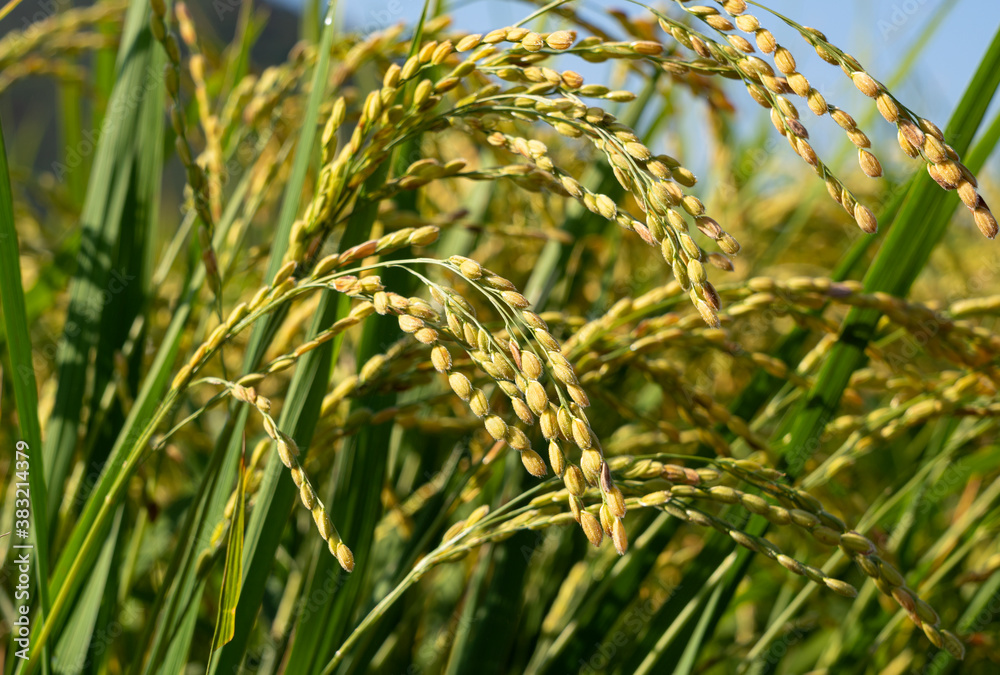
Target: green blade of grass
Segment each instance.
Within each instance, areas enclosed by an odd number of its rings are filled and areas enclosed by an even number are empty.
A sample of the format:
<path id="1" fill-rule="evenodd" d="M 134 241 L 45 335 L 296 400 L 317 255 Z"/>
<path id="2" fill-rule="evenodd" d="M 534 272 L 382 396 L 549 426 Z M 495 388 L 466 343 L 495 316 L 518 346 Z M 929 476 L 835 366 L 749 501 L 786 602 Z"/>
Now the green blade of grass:
<path id="1" fill-rule="evenodd" d="M 151 436 L 152 431 L 162 418 L 163 411 L 157 411 L 160 399 L 170 380 L 170 370 L 179 350 L 181 336 L 191 309 L 192 298 L 188 298 L 177 310 L 149 374 L 146 378 L 95 488 L 91 494 L 67 543 L 60 552 L 60 557 L 52 577 L 54 598 L 51 620 L 43 625 L 35 637 L 36 650 L 42 648 L 53 630 L 52 625 L 63 620 L 66 612 L 70 610 L 70 602 L 84 580 L 84 575 L 92 563 L 96 548 L 107 534 L 108 519 L 128 482 L 127 478 L 135 469 Z M 29 660 L 25 672 L 30 673 L 35 666 Z M 203 270 L 200 281 L 204 281 Z"/>
<path id="2" fill-rule="evenodd" d="M 184 609 L 182 617 L 173 634 L 175 644 L 188 644 L 192 639 L 198 625 L 199 611 L 200 607 L 198 603 L 192 603 Z M 155 663 L 158 668 L 151 671 L 161 675 L 170 675 L 183 672 L 187 667 L 190 660 L 187 649 L 172 649 L 166 653 L 162 661 Z"/>
<path id="3" fill-rule="evenodd" d="M 236 22 L 236 33 L 232 42 L 227 50 L 227 60 L 225 72 L 225 83 L 221 91 L 228 92 L 249 72 L 251 60 L 250 56 L 251 50 L 259 34 L 259 30 L 253 20 L 253 2 L 243 1 Z M 228 133 L 232 130 L 227 130 L 228 134 L 221 139 L 221 147 L 228 147 L 229 143 Z"/>
<path id="4" fill-rule="evenodd" d="M 675 673 L 687 675 L 695 671 L 703 644 L 713 635 L 720 617 L 729 609 L 737 588 L 745 575 L 753 558 L 750 551 L 740 549 L 735 551 L 736 559 L 730 568 L 712 584 L 701 589 L 706 593 L 700 593 L 685 606 L 677 620 L 665 633 L 673 635 L 673 639 L 660 639 L 649 653 L 644 654 L 641 668 L 636 673 L 658 673 L 671 666 Z M 721 555 L 721 551 L 717 551 L 711 558 Z M 637 653 L 641 655 L 646 651 L 640 648 Z"/>
<path id="5" fill-rule="evenodd" d="M 46 440 L 43 450 L 49 478 L 47 482 L 50 501 L 56 502 L 61 495 L 76 444 L 91 354 L 98 346 L 104 295 L 109 286 L 113 248 L 121 233 L 126 200 L 134 194 L 133 173 L 140 116 L 135 109 L 136 96 L 145 98 L 151 89 L 161 88 L 151 62 L 152 37 L 148 29 L 148 4 L 136 0 L 130 4 L 117 67 L 117 79 L 108 114 L 103 123 L 81 217 L 82 236 L 78 267 L 71 285 L 67 320 L 57 352 L 57 383 L 56 401 L 46 427 Z"/>
<path id="6" fill-rule="evenodd" d="M 115 81 L 116 51 L 114 47 L 100 49 L 95 55 L 93 63 L 93 78 L 94 100 L 92 105 L 90 122 L 92 128 L 98 128 L 103 121 L 107 108 L 112 96 Z M 97 29 L 105 35 L 114 35 L 118 30 L 108 23 L 103 23 Z"/>
<path id="7" fill-rule="evenodd" d="M 416 476 L 434 476 L 440 471 L 446 486 L 431 499 L 421 511 L 413 527 L 414 536 L 408 536 L 404 531 L 395 531 L 392 536 L 377 539 L 372 558 L 371 595 L 369 602 L 382 597 L 391 589 L 398 586 L 420 558 L 425 555 L 441 537 L 452 511 L 461 496 L 461 488 L 472 472 L 457 473 L 458 463 L 464 455 L 461 441 L 441 463 L 435 463 L 437 439 L 417 434 L 406 438 L 413 443 L 412 452 L 417 453 L 421 461 Z M 413 611 L 423 612 L 423 608 L 405 602 L 413 597 L 407 594 L 400 602 L 387 607 L 379 623 L 362 637 L 357 648 L 345 659 L 342 671 L 354 675 L 362 675 L 369 671 L 386 641 L 397 629 L 404 616 Z M 484 487 L 484 492 L 496 492 L 496 480 L 492 478 Z M 399 671 L 405 670 L 410 662 L 400 653 Z M 502 477 L 501 472 L 494 472 L 497 479 Z"/>
<path id="8" fill-rule="evenodd" d="M 665 661 L 664 656 L 673 645 L 684 644 L 683 636 L 688 635 L 693 631 L 692 620 L 697 620 L 696 612 L 704 603 L 726 573 L 737 560 L 738 554 L 732 550 L 729 540 L 713 532 L 708 538 L 706 546 L 696 559 L 696 565 L 663 606 L 650 618 L 648 628 L 629 656 L 620 662 L 623 672 L 648 674 L 669 670 L 674 662 Z"/>
<path id="9" fill-rule="evenodd" d="M 226 457 L 224 450 L 227 446 L 233 425 L 231 422 L 221 434 L 227 442 L 221 446 L 222 450 L 214 453 L 197 492 L 198 498 L 190 508 L 177 539 L 179 545 L 165 576 L 174 582 L 165 585 L 157 595 L 151 615 L 161 617 L 160 622 L 148 622 L 139 644 L 143 646 L 149 645 L 145 661 L 136 660 L 129 672 L 133 674 L 169 673 L 177 671 L 160 664 L 173 663 L 178 668 L 187 662 L 198 611 L 191 612 L 191 607 L 198 607 L 207 582 L 206 578 L 196 578 L 198 557 L 210 541 L 208 529 L 223 516 L 225 491 L 215 489 L 219 482 L 229 478 L 237 470 L 235 457 Z"/>
<path id="10" fill-rule="evenodd" d="M 321 14 L 321 9 L 319 0 L 305 0 L 302 10 L 302 14 L 300 22 L 300 38 L 308 42 L 313 43 L 318 42 L 320 35 L 319 23 Z"/>
<path id="11" fill-rule="evenodd" d="M 190 285 L 183 291 L 181 302 L 176 306 L 171 321 L 160 343 L 158 351 L 113 448 L 103 471 L 62 551 L 53 576 L 53 590 L 56 594 L 53 609 L 54 618 L 68 610 L 68 604 L 75 590 L 79 585 L 115 504 L 120 497 L 128 478 L 144 456 L 146 444 L 169 402 L 161 409 L 160 405 L 171 378 L 171 370 L 178 354 L 187 323 L 197 303 L 198 294 L 205 281 L 205 268 L 200 264 L 190 279 Z M 52 629 L 46 624 L 34 639 L 44 644 Z M 217 235 L 220 239 L 226 235 L 226 228 L 219 226 Z"/>
<path id="12" fill-rule="evenodd" d="M 236 510 L 230 528 L 223 578 L 223 585 L 219 603 L 219 610 L 212 645 L 213 652 L 220 648 L 232 639 L 235 629 L 235 614 L 242 581 L 243 545 L 245 505 L 245 449 L 239 466 L 236 496 Z M 243 441 L 245 447 L 245 436 Z"/>
<path id="13" fill-rule="evenodd" d="M 191 598 L 200 598 L 204 579 L 198 587 L 189 568 L 195 564 L 198 554 L 211 539 L 211 530 L 221 517 L 228 494 L 214 489 L 218 481 L 232 477 L 236 470 L 236 456 L 227 457 L 217 452 L 212 456 L 196 493 L 197 497 L 177 535 L 178 544 L 164 577 L 175 582 L 162 585 L 152 605 L 151 616 L 164 617 L 159 621 L 148 621 L 138 642 L 138 651 L 148 655 L 145 661 L 135 659 L 129 673 L 177 672 L 168 665 L 185 663 L 197 613 L 189 611 L 191 606 L 197 607 L 199 603 Z M 177 351 L 178 341 L 196 303 L 198 293 L 205 281 L 205 268 L 196 254 L 192 259 L 195 269 L 190 286 L 181 293 L 182 298 L 159 352 L 171 354 L 169 359 L 154 364 L 153 371 L 159 376 L 168 373 Z M 246 173 L 236 187 L 217 227 L 213 244 L 216 250 L 221 250 L 237 218 L 239 207 L 247 193 L 251 174 Z M 169 267 L 174 256 L 190 229 L 182 224 L 157 272 L 158 278 L 166 274 L 164 266 Z M 152 398 L 143 391 L 135 403 L 145 406 Z M 127 431 L 128 436 L 139 433 L 138 427 L 132 426 Z M 165 382 L 161 382 L 157 391 L 161 393 Z M 193 215 L 184 223 L 193 224 Z M 223 431 L 223 437 L 228 438 L 228 431 Z M 250 212 L 257 207 L 250 205 Z"/>
<path id="14" fill-rule="evenodd" d="M 731 596 L 723 583 L 712 588 L 710 594 L 703 602 L 697 617 L 697 622 L 690 635 L 685 641 L 680 658 L 673 661 L 675 663 L 674 670 L 675 675 L 689 675 L 694 671 L 703 643 L 712 632 L 713 615 L 730 604 Z M 660 672 L 656 670 L 652 672 Z"/>
<path id="15" fill-rule="evenodd" d="M 476 571 L 472 575 L 463 605 L 445 675 L 458 675 L 473 670 L 484 675 L 508 672 L 509 662 L 519 623 L 520 598 L 508 591 L 512 588 L 523 588 L 530 558 L 522 553 L 522 549 L 528 547 L 534 538 L 530 532 L 520 532 L 509 539 L 490 546 L 481 552 Z M 511 452 L 507 458 L 501 490 L 494 501 L 494 509 L 520 492 L 524 473 L 519 462 Z"/>
<path id="16" fill-rule="evenodd" d="M 48 565 L 48 530 L 46 474 L 38 413 L 37 388 L 22 283 L 19 246 L 13 211 L 13 200 L 3 130 L 0 124 L 0 308 L 3 314 L 8 356 L 9 370 L 12 381 L 21 437 L 28 447 L 17 449 L 28 454 L 29 468 L 27 480 L 31 498 L 29 541 L 34 550 L 33 574 L 39 599 L 35 623 L 43 621 L 49 610 Z M 16 470 L 19 466 L 13 463 L 12 468 Z M 16 532 L 12 535 L 21 538 Z"/>
<path id="17" fill-rule="evenodd" d="M 101 333 L 98 324 L 110 272 L 112 243 L 118 240 L 128 203 L 130 221 L 137 217 L 146 221 L 156 215 L 160 176 L 159 149 L 149 144 L 159 144 L 159 138 L 135 133 L 140 122 L 152 116 L 151 110 L 162 110 L 161 78 L 153 67 L 152 38 L 147 27 L 148 6 L 136 0 L 129 7 L 117 71 L 118 75 L 110 107 L 115 119 L 106 118 L 99 141 L 82 217 L 84 235 L 81 244 L 81 262 L 71 290 L 69 317 L 58 355 L 58 387 L 54 409 L 47 428 L 45 455 L 55 463 L 48 487 L 54 498 L 62 493 L 62 487 L 76 443 L 89 360 Z M 52 618 L 39 627 L 33 650 L 43 647 L 48 636 L 65 621 L 74 595 L 84 580 L 81 573 L 95 559 L 102 536 L 106 536 L 115 505 L 91 498 L 89 515 L 103 514 L 101 527 L 92 529 L 78 523 L 67 549 L 63 548 L 51 586 L 56 599 Z M 106 488 L 119 477 L 105 470 Z M 155 116 L 150 131 L 156 133 L 159 117 Z M 121 329 L 107 322 L 105 329 L 117 332 Z M 27 664 L 25 672 L 33 671 L 37 660 Z M 141 303 L 141 292 L 138 301 L 130 301 L 134 311 Z M 74 566 L 78 573 L 68 576 L 69 586 L 63 583 Z M 141 237 L 137 242 L 140 250 L 146 249 Z M 85 552 L 77 548 L 89 539 Z"/>
<path id="18" fill-rule="evenodd" d="M 96 623 L 105 595 L 105 589 L 111 570 L 122 519 L 123 508 L 119 507 L 105 543 L 82 592 L 77 607 L 60 636 L 53 651 L 52 664 L 54 672 L 60 675 L 74 674 L 83 672 L 90 662 L 88 654 Z"/>
<path id="19" fill-rule="evenodd" d="M 364 637 L 372 627 L 381 621 L 391 607 L 409 590 L 429 572 L 443 562 L 434 554 L 442 552 L 442 545 L 412 565 L 406 574 L 390 592 L 382 596 L 339 647 L 332 658 L 320 672 L 320 675 L 333 675 L 345 661 L 346 655 L 353 652 L 354 647 L 363 641 Z M 520 501 L 527 501 L 541 492 L 544 485 L 540 485 L 525 491 L 493 513 L 493 517 L 509 506 Z"/>
<path id="20" fill-rule="evenodd" d="M 599 645 L 612 630 L 620 617 L 628 613 L 630 605 L 655 564 L 657 557 L 668 545 L 678 530 L 678 521 L 661 512 L 644 528 L 637 527 L 642 522 L 637 515 L 629 525 L 634 542 L 626 556 L 603 559 L 601 565 L 593 566 L 592 576 L 587 584 L 580 583 L 574 590 L 576 604 L 563 611 L 567 623 L 551 638 L 540 640 L 526 672 L 535 675 L 568 672 L 579 667 L 580 659 L 587 663 L 594 655 L 594 646 Z"/>
<path id="21" fill-rule="evenodd" d="M 115 361 L 128 341 L 132 324 L 148 310 L 147 303 L 154 260 L 155 231 L 159 221 L 160 191 L 163 175 L 164 89 L 154 84 L 144 94 L 136 112 L 136 127 L 144 131 L 133 140 L 132 152 L 134 157 L 127 195 L 120 217 L 119 236 L 112 247 L 111 272 L 107 288 L 102 294 L 104 303 L 101 315 L 88 392 L 91 399 L 87 428 L 88 436 L 95 441 L 84 446 L 83 455 L 88 466 L 102 466 L 125 420 L 126 414 L 117 396 L 105 401 L 96 393 L 105 390 L 115 377 Z M 136 350 L 126 362 L 129 376 L 122 386 L 133 396 L 138 392 L 144 361 L 143 350 Z M 150 49 L 146 74 L 162 72 L 165 60 L 161 49 Z M 62 512 L 71 519 L 76 514 L 68 508 Z M 140 333 L 136 339 L 142 342 L 146 334 Z M 115 580 L 108 580 L 113 594 Z M 60 521 L 60 532 L 68 524 Z"/>

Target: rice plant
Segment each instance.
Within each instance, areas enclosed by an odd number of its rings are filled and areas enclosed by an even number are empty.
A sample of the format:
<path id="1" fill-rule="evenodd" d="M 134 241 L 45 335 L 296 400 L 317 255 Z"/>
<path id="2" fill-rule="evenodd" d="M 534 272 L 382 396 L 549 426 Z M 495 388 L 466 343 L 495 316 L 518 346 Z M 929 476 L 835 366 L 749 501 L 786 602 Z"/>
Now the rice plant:
<path id="1" fill-rule="evenodd" d="M 65 149 L 51 166 L 14 163 L 0 144 L 0 285 L 3 313 L 3 549 L 7 562 L 1 596 L 6 673 L 616 673 L 987 672 L 997 660 L 1000 368 L 1000 288 L 989 180 L 977 180 L 1000 137 L 1000 118 L 983 123 L 1000 78 L 1000 31 L 943 131 L 819 31 L 749 0 L 631 2 L 596 19 L 581 1 L 533 2 L 520 23 L 472 35 L 447 17 L 447 3 L 427 3 L 416 25 L 394 24 L 364 35 L 343 29 L 336 4 L 306 3 L 299 41 L 282 62 L 261 68 L 251 54 L 268 18 L 250 2 L 211 7 L 235 15 L 233 41 L 219 39 L 202 7 L 163 0 L 107 0 L 59 11 L 0 39 L 0 93 L 46 81 L 59 94 L 58 127 Z M 674 134 L 690 117 L 697 102 L 710 178 L 699 182 Z M 741 123 L 762 108 L 778 142 L 747 170 Z M 843 103 L 817 83 L 846 78 L 859 95 Z M 842 141 L 858 161 L 847 169 L 821 147 Z M 810 52 L 826 63 L 815 73 L 798 70 Z"/>

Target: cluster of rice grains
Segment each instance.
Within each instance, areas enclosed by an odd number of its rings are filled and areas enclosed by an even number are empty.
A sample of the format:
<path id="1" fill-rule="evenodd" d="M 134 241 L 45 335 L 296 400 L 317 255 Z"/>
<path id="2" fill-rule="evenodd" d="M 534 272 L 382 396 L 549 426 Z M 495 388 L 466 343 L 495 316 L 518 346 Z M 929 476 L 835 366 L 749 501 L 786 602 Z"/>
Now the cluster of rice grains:
<path id="1" fill-rule="evenodd" d="M 694 524 L 711 527 L 795 572 L 850 597 L 854 588 L 782 553 L 774 544 L 696 506 L 699 501 L 740 507 L 778 526 L 798 527 L 821 544 L 839 547 L 939 645 L 960 657 L 961 641 L 939 627 L 937 615 L 876 552 L 873 544 L 822 508 L 812 495 L 780 484 L 781 475 L 750 463 L 719 460 L 699 471 L 625 456 L 607 460 L 585 411 L 591 403 L 583 385 L 600 382 L 610 367 L 635 365 L 658 378 L 674 378 L 669 361 L 645 357 L 645 349 L 677 338 L 720 343 L 719 332 L 661 317 L 622 343 L 608 346 L 602 362 L 584 369 L 573 367 L 592 340 L 604 339 L 623 314 L 654 306 L 680 287 L 709 327 L 720 326 L 721 292 L 707 279 L 706 264 L 728 271 L 741 247 L 690 191 L 697 179 L 678 159 L 655 152 L 601 103 L 628 103 L 635 94 L 587 82 L 573 70 L 557 70 L 544 64 L 562 53 L 593 62 L 620 59 L 632 68 L 651 67 L 681 81 L 688 72 L 743 80 L 752 99 L 770 110 L 773 124 L 794 150 L 825 182 L 831 195 L 867 233 L 876 231 L 875 218 L 816 155 L 791 96 L 801 97 L 814 115 L 830 115 L 856 147 L 862 172 L 873 178 L 883 173 L 868 138 L 848 112 L 833 105 L 796 69 L 795 59 L 748 10 L 744 0 L 724 0 L 718 8 L 676 2 L 683 11 L 722 37 L 715 40 L 670 15 L 653 12 L 668 37 L 697 56 L 686 60 L 678 49 L 647 38 L 622 43 L 595 36 L 578 39 L 573 31 L 538 33 L 519 26 L 445 40 L 443 24 L 424 34 L 442 34 L 408 53 L 395 28 L 371 36 L 350 48 L 339 81 L 365 61 L 383 65 L 381 86 L 360 99 L 353 91 L 338 92 L 327 108 L 320 144 L 321 165 L 310 200 L 293 226 L 283 268 L 246 303 L 240 304 L 208 336 L 174 380 L 172 392 L 184 390 L 222 344 L 283 303 L 318 289 L 334 289 L 357 301 L 352 311 L 329 329 L 237 380 L 221 382 L 233 397 L 255 407 L 325 541 L 346 570 L 354 561 L 304 473 L 295 444 L 270 418 L 270 403 L 251 388 L 268 376 L 291 367 L 303 355 L 375 314 L 396 316 L 401 330 L 429 350 L 431 363 L 497 444 L 512 447 L 531 476 L 542 477 L 551 469 L 564 486 L 531 504 L 567 504 L 569 513 L 536 512 L 546 525 L 573 518 L 596 547 L 607 535 L 621 555 L 629 547 L 623 521 L 627 508 L 655 507 Z M 418 277 L 431 299 L 399 295 L 370 272 L 383 264 L 372 258 L 407 247 L 428 245 L 437 238 L 437 227 L 400 229 L 342 252 L 322 257 L 321 249 L 366 198 L 374 202 L 442 179 L 507 180 L 529 191 L 547 191 L 572 200 L 659 248 L 677 283 L 647 301 L 636 299 L 583 326 L 562 345 L 512 282 L 467 256 L 392 262 Z M 239 84 L 219 118 L 207 109 L 203 60 L 181 4 L 178 13 L 206 143 L 206 154 L 193 158 L 180 101 L 178 43 L 166 28 L 166 6 L 154 1 L 153 31 L 168 52 L 167 83 L 178 150 L 188 175 L 212 289 L 218 297 L 222 284 L 210 241 L 221 210 L 222 136 L 233 119 L 259 124 L 290 90 L 314 53 L 302 49 L 293 65 Z M 977 191 L 976 181 L 934 124 L 907 110 L 853 58 L 830 44 L 821 33 L 785 19 L 827 62 L 839 66 L 897 130 L 904 153 L 924 161 L 931 176 L 945 189 L 956 189 L 985 236 L 995 237 L 998 225 Z M 467 133 L 505 158 L 499 166 L 470 166 L 466 160 L 419 159 L 362 197 L 358 191 L 410 138 L 450 130 Z M 598 149 L 638 210 L 587 187 L 530 130 L 539 124 Z M 324 417 L 363 388 L 383 378 L 404 350 L 394 347 L 338 382 L 323 404 Z M 707 396 L 693 393 L 689 413 L 707 429 L 720 422 L 754 449 L 766 445 L 748 425 Z M 401 409 L 357 412 L 326 438 L 336 438 L 365 423 L 402 419 Z M 800 386 L 808 382 L 769 355 L 731 350 L 734 354 Z M 768 280 L 733 291 L 732 317 L 753 311 Z M 432 267 L 472 290 L 469 295 L 423 275 Z M 802 291 L 844 299 L 844 288 L 817 283 Z M 846 288 L 855 305 L 885 308 L 885 302 Z M 720 483 L 727 476 L 769 496 L 771 500 Z M 489 307 L 502 326 L 478 318 L 475 306 Z M 536 426 L 548 449 L 542 454 L 531 446 Z M 706 252 L 689 225 L 721 250 Z M 831 329 L 803 309 L 801 319 Z M 726 445 L 706 432 L 695 440 Z M 677 441 L 681 434 L 664 426 L 665 437 Z M 560 10 L 581 25 L 570 6 Z M 774 66 L 754 54 L 771 55 Z"/>
<path id="2" fill-rule="evenodd" d="M 900 571 L 877 555 L 875 545 L 866 537 L 849 529 L 842 520 L 825 510 L 819 500 L 804 490 L 782 485 L 780 473 L 750 460 L 715 460 L 713 466 L 695 470 L 649 459 L 633 460 L 628 457 L 617 457 L 612 462 L 625 479 L 664 479 L 673 485 L 666 490 L 648 493 L 634 500 L 635 507 L 656 506 L 675 517 L 700 526 L 712 528 L 732 538 L 737 544 L 773 560 L 789 570 L 846 597 L 855 598 L 858 592 L 851 584 L 831 577 L 822 570 L 787 555 L 770 539 L 748 533 L 733 523 L 741 520 L 726 512 L 716 516 L 696 506 L 697 502 L 739 506 L 747 513 L 762 517 L 775 527 L 789 527 L 807 534 L 820 545 L 838 548 L 858 565 L 867 577 L 871 578 L 880 592 L 896 601 L 916 625 L 920 627 L 935 646 L 946 649 L 957 658 L 964 658 L 964 645 L 954 633 L 941 629 L 938 614 L 909 587 Z M 773 504 L 762 496 L 723 484 L 726 478 L 748 484 L 779 503 Z"/>
<path id="3" fill-rule="evenodd" d="M 511 420 L 506 420 L 498 413 L 503 407 L 496 399 L 492 404 L 486 390 L 456 368 L 448 343 L 466 352 L 474 366 L 489 376 L 489 380 L 506 398 L 519 421 L 529 427 L 537 424 L 548 445 L 548 462 L 553 472 L 562 479 L 568 491 L 570 510 L 592 544 L 599 546 L 606 532 L 620 553 L 627 550 L 627 539 L 622 521 L 626 512 L 622 492 L 614 483 L 598 439 L 590 427 L 584 410 L 590 403 L 572 367 L 542 318 L 528 309 L 529 304 L 511 282 L 473 260 L 453 255 L 444 265 L 465 279 L 500 314 L 506 329 L 500 334 L 491 333 L 478 319 L 472 304 L 455 290 L 427 281 L 433 297 L 443 313 L 419 298 L 405 298 L 391 292 L 379 291 L 370 297 L 377 313 L 397 315 L 401 329 L 423 343 L 431 345 L 431 362 L 437 371 L 447 375 L 451 388 L 483 422 L 486 431 L 497 443 L 503 442 L 518 452 L 526 471 L 539 478 L 548 474 L 545 459 L 532 448 L 528 435 Z M 585 508 L 584 499 L 588 485 L 598 489 L 601 499 L 598 518 Z M 579 464 L 567 459 L 564 449 L 570 443 L 580 451 Z M 557 401 L 552 401 L 545 381 L 548 380 Z"/>
<path id="4" fill-rule="evenodd" d="M 46 16 L 22 30 L 8 30 L 0 41 L 0 93 L 5 92 L 13 83 L 30 76 L 49 76 L 64 82 L 84 83 L 87 74 L 76 58 L 79 54 L 116 47 L 126 4 L 121 0 L 111 0 L 89 7 L 69 8 L 50 15 L 36 12 L 33 17 Z"/>
<path id="5" fill-rule="evenodd" d="M 726 38 L 720 43 L 665 15 L 657 14 L 662 27 L 675 41 L 695 51 L 699 58 L 684 62 L 655 41 L 611 42 L 596 36 L 579 40 L 568 30 L 541 35 L 524 28 L 505 28 L 452 41 L 429 41 L 401 66 L 394 63 L 386 69 L 381 90 L 368 93 L 348 142 L 337 152 L 337 131 L 345 123 L 346 99 L 335 100 L 323 134 L 323 164 L 317 196 L 295 229 L 289 259 L 300 260 L 314 254 L 350 201 L 352 191 L 376 171 L 392 150 L 412 134 L 452 128 L 484 133 L 488 143 L 524 157 L 527 162 L 466 171 L 462 158 L 443 164 L 431 159 L 417 161 L 402 175 L 390 180 L 380 197 L 401 189 L 416 189 L 441 178 L 509 179 L 530 190 L 545 189 L 580 201 L 587 209 L 638 234 L 646 242 L 658 248 L 708 324 L 717 326 L 718 294 L 706 277 L 705 262 L 725 270 L 733 267 L 727 257 L 739 253 L 739 243 L 707 214 L 703 202 L 686 192 L 697 180 L 675 157 L 655 154 L 608 110 L 586 101 L 628 102 L 633 93 L 584 82 L 579 73 L 543 66 L 544 61 L 564 52 L 591 61 L 647 61 L 675 76 L 687 71 L 743 79 L 752 98 L 769 109 L 775 126 L 795 150 L 825 181 L 830 193 L 867 233 L 878 226 L 871 210 L 859 202 L 822 161 L 808 142 L 809 134 L 789 96 L 803 97 L 814 114 L 831 116 L 858 148 L 860 167 L 871 177 L 881 176 L 881 165 L 870 149 L 870 141 L 848 112 L 831 104 L 796 69 L 795 57 L 738 1 L 722 3 L 725 15 L 714 8 L 681 3 L 684 9 Z M 976 181 L 931 122 L 907 110 L 854 59 L 826 41 L 822 34 L 789 21 L 826 61 L 839 65 L 864 94 L 874 98 L 881 114 L 897 127 L 901 146 L 908 155 L 922 158 L 936 181 L 945 188 L 957 190 L 986 237 L 996 236 L 997 223 L 976 189 Z M 605 155 L 618 182 L 630 192 L 642 214 L 641 220 L 606 195 L 594 193 L 550 157 L 545 143 L 517 133 L 521 121 L 543 123 L 566 137 L 585 139 Z M 700 233 L 716 242 L 722 253 L 707 253 L 689 231 L 691 221 Z M 777 71 L 755 53 L 755 47 L 737 31 L 753 35 L 760 51 L 772 55 Z M 441 77 L 425 77 L 436 65 L 451 68 Z"/>
<path id="6" fill-rule="evenodd" d="M 746 0 L 725 0 L 720 2 L 725 14 L 710 6 L 696 6 L 683 1 L 677 3 L 724 38 L 726 43 L 716 41 L 657 11 L 661 26 L 679 42 L 722 69 L 721 74 L 743 80 L 751 97 L 770 112 L 776 130 L 787 139 L 792 149 L 824 179 L 831 197 L 844 208 L 865 232 L 875 232 L 878 224 L 871 210 L 859 202 L 822 161 L 808 142 L 809 134 L 788 94 L 805 99 L 807 107 L 817 116 L 829 114 L 858 149 L 860 167 L 867 176 L 877 178 L 883 173 L 880 163 L 870 150 L 871 142 L 850 114 L 829 102 L 798 70 L 792 52 L 777 43 L 771 31 L 762 26 L 759 18 L 748 13 Z M 896 126 L 900 148 L 910 157 L 923 159 L 931 176 L 945 190 L 957 190 L 982 233 L 991 240 L 998 232 L 997 223 L 989 208 L 977 191 L 976 179 L 945 140 L 941 131 L 934 123 L 910 111 L 864 69 L 856 59 L 830 43 L 822 32 L 799 24 L 783 16 L 781 20 L 801 35 L 824 61 L 840 67 L 861 93 L 875 100 L 878 111 L 886 121 Z M 758 49 L 771 56 L 778 72 L 766 61 L 756 56 L 754 47 L 740 32 L 753 35 Z"/>

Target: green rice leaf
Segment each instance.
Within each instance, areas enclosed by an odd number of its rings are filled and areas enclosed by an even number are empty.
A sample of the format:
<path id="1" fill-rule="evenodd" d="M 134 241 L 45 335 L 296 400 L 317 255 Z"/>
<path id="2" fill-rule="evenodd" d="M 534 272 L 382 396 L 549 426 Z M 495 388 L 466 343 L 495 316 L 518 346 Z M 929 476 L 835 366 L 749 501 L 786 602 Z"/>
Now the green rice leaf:
<path id="1" fill-rule="evenodd" d="M 241 587 L 242 577 L 244 522 L 246 497 L 245 464 L 245 437 L 244 440 L 244 453 L 239 468 L 235 511 L 230 527 L 223 578 L 223 585 L 219 603 L 219 610 L 212 645 L 213 652 L 229 642 L 233 637 L 235 630 L 235 615 Z"/>
<path id="2" fill-rule="evenodd" d="M 3 130 L 0 124 L 0 308 L 3 314 L 9 375 L 13 384 L 14 400 L 18 415 L 20 438 L 26 447 L 17 447 L 13 452 L 24 452 L 27 458 L 12 454 L 15 461 L 27 462 L 27 481 L 31 496 L 28 539 L 33 549 L 33 569 L 34 583 L 39 600 L 35 621 L 43 622 L 50 605 L 47 575 L 49 546 L 46 488 L 46 466 L 42 449 L 38 409 L 37 387 L 22 283 L 19 245 L 13 210 L 13 200 Z M 23 544 L 25 538 L 13 530 L 13 541 Z M 20 472 L 25 465 L 13 463 L 10 468 Z"/>

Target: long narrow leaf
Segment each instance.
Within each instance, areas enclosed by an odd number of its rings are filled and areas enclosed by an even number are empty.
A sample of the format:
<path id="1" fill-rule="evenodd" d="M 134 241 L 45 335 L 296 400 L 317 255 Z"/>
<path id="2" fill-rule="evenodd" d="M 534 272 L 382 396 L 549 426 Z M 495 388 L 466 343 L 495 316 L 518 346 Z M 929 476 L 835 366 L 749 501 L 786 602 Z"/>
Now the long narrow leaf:
<path id="1" fill-rule="evenodd" d="M 13 201 L 3 131 L 0 125 L 0 308 L 2 308 L 7 345 L 9 370 L 13 383 L 14 395 L 24 447 L 18 446 L 17 450 L 27 457 L 18 456 L 14 459 L 27 463 L 11 465 L 19 471 L 26 466 L 28 488 L 31 494 L 30 529 L 26 535 L 13 530 L 14 540 L 22 546 L 27 538 L 33 549 L 33 575 L 39 599 L 35 621 L 42 621 L 49 610 L 49 593 L 47 576 L 48 558 L 48 523 L 44 457 L 42 450 L 38 408 L 37 388 L 22 285 L 19 244 L 13 211 Z"/>
<path id="2" fill-rule="evenodd" d="M 245 471 L 245 454 L 239 468 L 235 512 L 230 527 L 223 578 L 223 585 L 220 598 L 218 615 L 212 643 L 213 652 L 232 640 L 235 629 L 235 616 L 242 579 L 243 545 L 245 505 Z"/>

